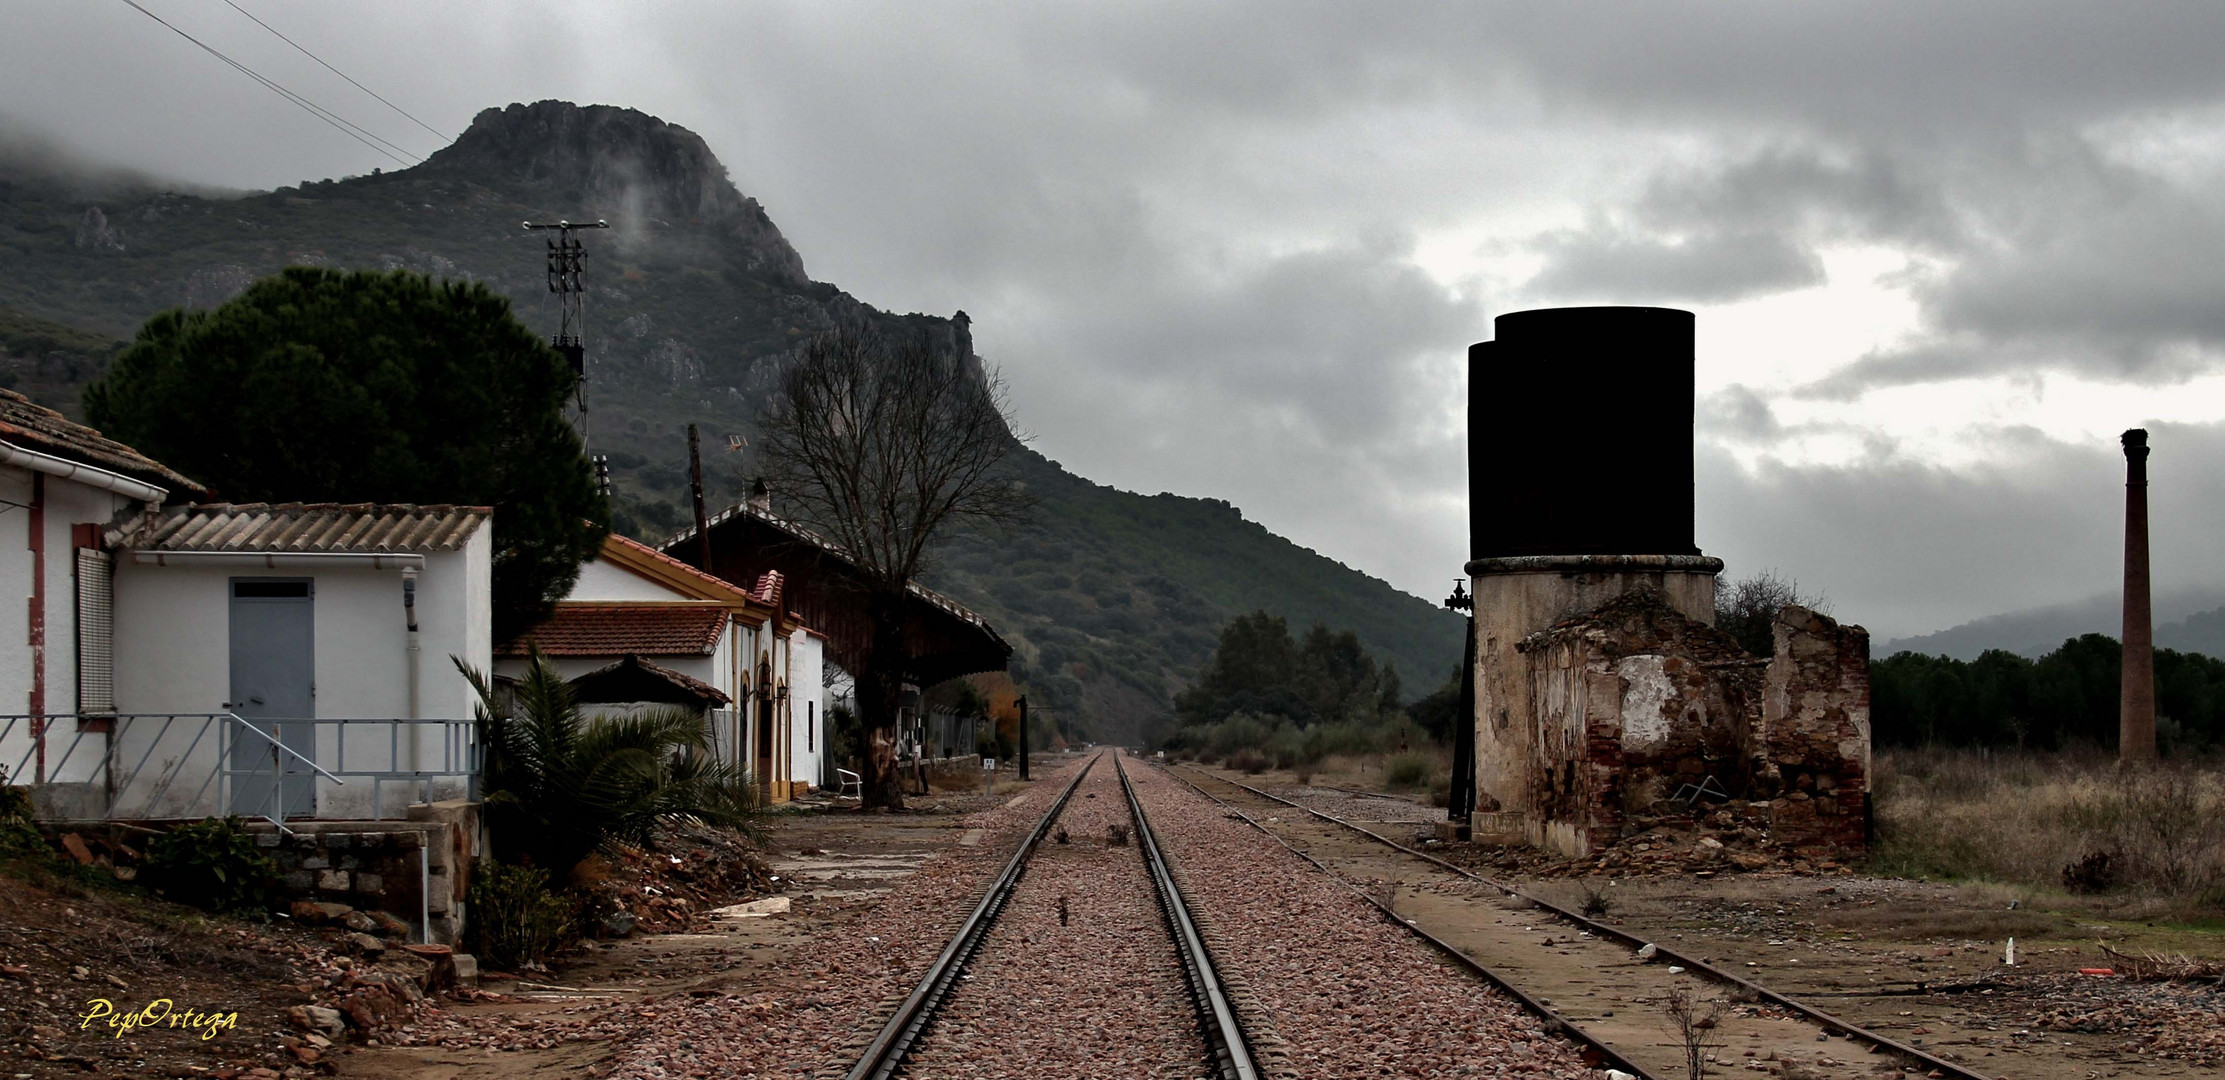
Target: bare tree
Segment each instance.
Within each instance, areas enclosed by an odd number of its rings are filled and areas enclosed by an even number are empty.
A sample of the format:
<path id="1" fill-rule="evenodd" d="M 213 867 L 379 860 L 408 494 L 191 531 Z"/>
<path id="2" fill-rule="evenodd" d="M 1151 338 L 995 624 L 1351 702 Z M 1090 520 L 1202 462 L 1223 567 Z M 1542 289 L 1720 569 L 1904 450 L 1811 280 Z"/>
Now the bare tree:
<path id="1" fill-rule="evenodd" d="M 1775 570 L 1765 570 L 1748 577 L 1720 586 L 1715 607 L 1717 628 L 1731 635 L 1752 655 L 1766 658 L 1773 654 L 1773 627 L 1776 616 L 1787 605 L 1800 605 L 1828 615 L 1828 601 L 1822 597 L 1802 594 L 1797 581 L 1779 576 Z"/>
<path id="2" fill-rule="evenodd" d="M 902 806 L 895 743 L 898 704 L 909 662 L 904 635 L 908 588 L 927 565 L 933 540 L 953 524 L 1010 524 L 1032 503 L 1001 464 L 1022 439 L 1011 423 L 1001 379 L 971 356 L 940 354 L 924 340 L 888 341 L 863 326 L 851 325 L 816 336 L 784 375 L 762 429 L 760 443 L 767 481 L 781 491 L 791 514 L 841 548 L 852 567 L 869 616 L 870 638 L 857 645 L 856 700 L 865 738 L 864 806 Z"/>

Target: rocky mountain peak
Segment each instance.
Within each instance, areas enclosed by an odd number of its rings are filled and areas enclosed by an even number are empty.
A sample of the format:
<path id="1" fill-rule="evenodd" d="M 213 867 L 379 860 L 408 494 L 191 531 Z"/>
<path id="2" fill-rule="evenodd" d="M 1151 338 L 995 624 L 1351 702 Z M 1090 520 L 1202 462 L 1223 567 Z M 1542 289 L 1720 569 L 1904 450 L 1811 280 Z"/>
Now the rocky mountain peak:
<path id="1" fill-rule="evenodd" d="M 579 218 L 606 217 L 616 226 L 651 223 L 712 229 L 746 242 L 757 256 L 751 263 L 772 277 L 796 284 L 807 282 L 802 261 L 758 203 L 740 192 L 702 138 L 688 129 L 630 108 L 546 100 L 482 110 L 456 142 L 434 153 L 421 168 L 430 172 L 460 173 L 479 183 L 537 188 L 547 199 L 579 207 Z"/>

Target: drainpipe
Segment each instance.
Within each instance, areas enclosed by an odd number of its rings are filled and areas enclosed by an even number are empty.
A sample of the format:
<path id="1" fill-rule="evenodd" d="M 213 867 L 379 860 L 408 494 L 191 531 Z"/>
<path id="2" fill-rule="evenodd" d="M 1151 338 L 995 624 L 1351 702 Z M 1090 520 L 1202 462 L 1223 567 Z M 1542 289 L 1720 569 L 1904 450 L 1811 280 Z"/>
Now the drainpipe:
<path id="1" fill-rule="evenodd" d="M 27 639 L 31 662 L 31 679 L 27 703 L 37 755 L 35 783 L 47 783 L 46 737 L 45 650 L 45 518 L 44 501 L 46 470 L 34 470 L 31 475 L 31 493 L 27 516 L 28 546 L 31 562 L 31 589 L 27 611 Z"/>
<path id="2" fill-rule="evenodd" d="M 406 621 L 406 645 L 407 719 L 414 721 L 420 718 L 419 677 L 420 634 L 415 607 L 419 570 L 413 566 L 402 570 L 403 598 Z M 414 724 L 410 730 L 410 761 L 412 771 L 420 771 L 419 733 Z"/>

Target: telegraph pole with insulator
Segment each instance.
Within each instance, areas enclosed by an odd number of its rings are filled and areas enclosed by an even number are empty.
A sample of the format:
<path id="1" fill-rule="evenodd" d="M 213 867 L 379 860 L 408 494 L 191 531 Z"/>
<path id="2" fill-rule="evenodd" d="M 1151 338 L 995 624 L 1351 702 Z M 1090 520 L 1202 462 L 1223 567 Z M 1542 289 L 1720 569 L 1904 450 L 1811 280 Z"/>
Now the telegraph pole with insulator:
<path id="1" fill-rule="evenodd" d="M 606 220 L 579 224 L 564 220 L 553 223 L 523 222 L 523 227 L 530 231 L 553 231 L 556 235 L 547 241 L 547 286 L 559 298 L 559 326 L 551 345 L 565 358 L 574 374 L 579 431 L 585 446 L 589 435 L 585 364 L 583 301 L 584 247 L 574 230 L 610 228 Z M 610 494 L 607 456 L 591 455 L 598 490 L 606 497 Z"/>

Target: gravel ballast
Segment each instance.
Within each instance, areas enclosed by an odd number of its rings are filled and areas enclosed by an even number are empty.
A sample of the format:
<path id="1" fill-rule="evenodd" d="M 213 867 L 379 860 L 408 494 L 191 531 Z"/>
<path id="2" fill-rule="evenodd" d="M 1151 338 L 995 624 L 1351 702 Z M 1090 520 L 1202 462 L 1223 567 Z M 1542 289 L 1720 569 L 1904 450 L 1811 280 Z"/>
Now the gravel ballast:
<path id="1" fill-rule="evenodd" d="M 1130 763 L 1129 774 L 1224 978 L 1242 985 L 1240 1005 L 1256 1047 L 1267 1049 L 1274 1071 L 1288 1077 L 1394 1077 L 1505 1076 L 1596 1077 L 1569 1043 L 1546 1035 L 1540 1021 L 1506 997 L 1452 966 L 1417 938 L 1388 924 L 1380 913 L 1336 881 L 1152 765 Z"/>
<path id="2" fill-rule="evenodd" d="M 1064 846 L 1048 838 L 1035 853 L 1002 914 L 968 968 L 969 979 L 956 988 L 908 1062 L 907 1075 L 918 1077 L 1058 1077 L 1151 1080 L 1205 1076 L 1205 1050 L 1174 946 L 1133 833 L 1130 813 L 1110 759 L 1094 768 L 1058 819 L 1071 839 Z M 1113 825 L 1129 829 L 1125 842 L 1115 846 L 1107 834 Z M 1065 926 L 1058 915 L 1062 898 L 1068 911 Z"/>
<path id="3" fill-rule="evenodd" d="M 685 1077 L 751 1078 L 792 1080 L 841 1075 L 934 960 L 993 877 L 1084 761 L 1076 760 L 1045 776 L 1017 806 L 1007 805 L 966 818 L 965 825 L 984 830 L 983 842 L 938 853 L 893 891 L 858 903 L 857 917 L 821 926 L 798 955 L 807 958 L 790 987 L 708 999 L 667 1000 L 633 1010 L 634 1027 L 611 1075 L 646 1080 Z"/>

